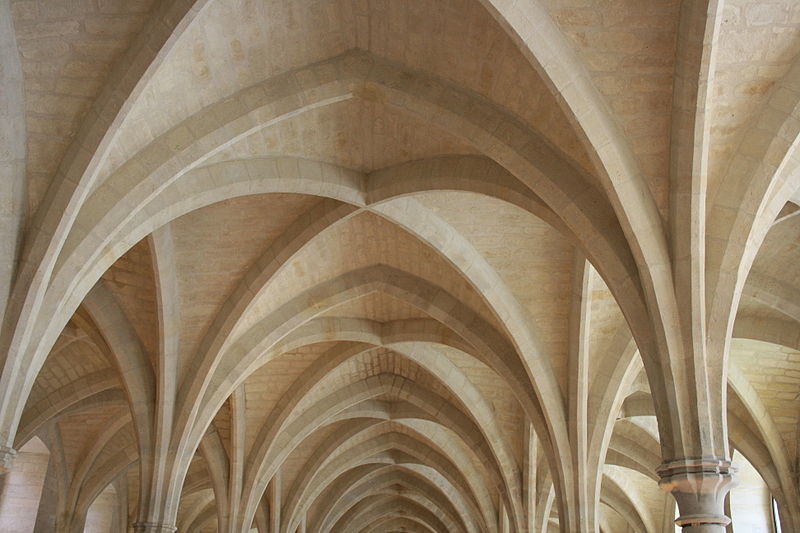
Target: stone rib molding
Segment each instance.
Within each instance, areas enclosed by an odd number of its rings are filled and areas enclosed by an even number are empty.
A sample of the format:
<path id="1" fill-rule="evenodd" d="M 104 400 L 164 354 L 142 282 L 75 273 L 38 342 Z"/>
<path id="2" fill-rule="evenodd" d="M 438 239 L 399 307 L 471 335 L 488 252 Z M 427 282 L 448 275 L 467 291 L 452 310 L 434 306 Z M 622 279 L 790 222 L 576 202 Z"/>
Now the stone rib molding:
<path id="1" fill-rule="evenodd" d="M 720 457 L 705 456 L 696 458 L 688 458 L 670 461 L 662 464 L 655 470 L 660 477 L 659 488 L 674 495 L 681 515 L 675 520 L 675 524 L 683 528 L 686 533 L 721 531 L 731 523 L 731 519 L 725 515 L 724 508 L 725 497 L 734 484 L 733 475 L 735 471 L 729 460 Z"/>

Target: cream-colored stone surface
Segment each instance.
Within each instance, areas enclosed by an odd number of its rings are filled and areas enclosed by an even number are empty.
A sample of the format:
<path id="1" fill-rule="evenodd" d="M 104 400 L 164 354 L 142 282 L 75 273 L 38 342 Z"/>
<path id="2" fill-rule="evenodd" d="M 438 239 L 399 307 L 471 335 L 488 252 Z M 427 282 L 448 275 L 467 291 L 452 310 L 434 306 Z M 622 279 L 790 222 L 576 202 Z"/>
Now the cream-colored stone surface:
<path id="1" fill-rule="evenodd" d="M 102 278 L 111 292 L 117 299 L 131 324 L 135 329 L 144 348 L 153 361 L 154 360 L 159 340 L 158 335 L 156 282 L 154 277 L 153 260 L 148 241 L 140 241 L 111 267 Z"/>
<path id="2" fill-rule="evenodd" d="M 114 525 L 113 521 L 116 503 L 116 495 L 114 491 L 113 486 L 109 485 L 95 500 L 90 507 L 87 515 L 86 524 L 84 528 L 84 533 L 102 533 L 110 530 Z"/>
<path id="3" fill-rule="evenodd" d="M 209 163 L 234 159 L 271 155 L 289 155 L 327 162 L 363 172 L 369 172 L 409 161 L 442 155 L 478 153 L 474 147 L 437 128 L 431 123 L 403 113 L 380 102 L 353 100 L 345 101 L 313 110 L 303 116 L 287 120 L 278 125 L 263 129 L 239 141 L 212 158 Z"/>
<path id="4" fill-rule="evenodd" d="M 622 354 L 618 353 L 619 349 L 618 344 L 621 331 L 627 330 L 627 325 L 623 316 L 610 291 L 598 274 L 593 269 L 592 273 L 591 312 L 591 321 L 589 345 L 590 353 L 589 359 L 590 365 L 589 376 L 595 376 L 602 372 L 606 366 L 614 364 Z"/>
<path id="5" fill-rule="evenodd" d="M 0 496 L 0 509 L 2 513 L 0 524 L 4 530 L 10 533 L 24 533 L 34 529 L 49 458 L 49 451 L 38 438 L 27 443 L 20 451 L 13 468 L 7 475 L 2 496 Z"/>
<path id="6" fill-rule="evenodd" d="M 479 251 L 498 272 L 526 310 L 540 347 L 550 359 L 554 370 L 566 389 L 566 362 L 570 280 L 572 273 L 572 247 L 551 227 L 532 216 L 504 203 L 488 201 L 477 196 L 465 194 L 430 195 L 421 202 L 446 220 L 473 243 Z"/>
<path id="7" fill-rule="evenodd" d="M 627 521 L 612 507 L 601 503 L 600 510 L 601 514 L 600 518 L 601 530 L 603 533 L 612 531 L 626 533 L 633 531 Z"/>
<path id="8" fill-rule="evenodd" d="M 795 3 L 790 1 L 758 2 L 737 0 L 725 3 L 720 33 L 712 103 L 710 170 L 712 178 L 717 178 L 726 171 L 733 151 L 743 135 L 743 127 L 757 118 L 759 111 L 764 106 L 771 89 L 785 76 L 800 51 L 800 40 L 797 34 L 797 26 L 800 22 L 800 11 Z"/>
<path id="9" fill-rule="evenodd" d="M 80 328 L 68 328 L 60 339 L 39 376 L 32 391 L 31 405 L 35 405 L 49 393 L 75 382 L 79 379 L 111 368 L 110 363 L 107 358 L 97 346 Z"/>
<path id="10" fill-rule="evenodd" d="M 798 413 L 795 405 L 800 389 L 800 352 L 789 348 L 773 345 L 757 341 L 736 339 L 733 344 L 731 352 L 732 360 L 737 363 L 758 393 L 768 410 L 785 443 L 790 457 L 795 457 L 797 440 Z"/>
<path id="11" fill-rule="evenodd" d="M 525 459 L 524 436 L 523 428 L 524 414 L 515 398 L 509 394 L 501 378 L 487 366 L 472 358 L 465 356 L 462 352 L 444 347 L 439 347 L 437 351 L 444 356 L 449 357 L 454 363 L 472 382 L 490 403 L 499 426 L 503 432 L 511 447 L 519 464 L 522 464 Z"/>
<path id="12" fill-rule="evenodd" d="M 356 269 L 376 264 L 387 264 L 436 283 L 452 294 L 456 295 L 469 306 L 483 312 L 485 317 L 492 319 L 481 303 L 480 298 L 466 282 L 451 275 L 452 269 L 435 251 L 425 247 L 419 240 L 386 220 L 370 213 L 363 213 L 327 230 L 328 239 L 317 239 L 302 250 L 271 280 L 267 291 L 250 305 L 252 310 L 242 320 L 232 334 L 234 338 L 254 324 L 259 317 L 263 317 L 296 295 L 299 287 L 310 288 L 326 280 Z"/>
<path id="13" fill-rule="evenodd" d="M 26 199 L 12 180 L 3 199 L 3 269 L 0 340 L 0 531 L 146 533 L 675 533 L 722 533 L 729 515 L 737 533 L 769 525 L 768 493 L 779 502 L 782 532 L 800 532 L 798 476 L 800 368 L 800 217 L 793 216 L 799 188 L 800 10 L 791 0 L 518 0 L 301 0 L 0 0 L 0 15 L 11 13 L 0 41 L 0 118 L 0 174 L 25 178 Z M 726 506 L 725 497 L 737 475 L 747 484 Z M 728 466 L 744 455 L 749 466 L 736 475 Z"/>
<path id="14" fill-rule="evenodd" d="M 182 37 L 187 45 L 175 49 L 159 71 L 124 126 L 119 144 L 111 154 L 109 170 L 143 147 L 152 139 L 200 109 L 243 88 L 280 73 L 325 59 L 354 48 L 366 50 L 413 67 L 436 72 L 504 105 L 533 124 L 549 123 L 544 132 L 581 160 L 584 156 L 578 143 L 559 114 L 557 106 L 535 74 L 523 68 L 524 60 L 510 40 L 478 4 L 464 0 L 439 2 L 435 10 L 428 13 L 429 0 L 417 0 L 400 4 L 369 1 L 341 0 L 326 6 L 318 4 L 284 4 L 280 2 L 214 2 L 200 14 L 197 23 Z M 313 35 L 300 47 L 293 46 L 293 34 Z M 197 89 L 188 94 L 174 90 L 186 82 Z M 271 22 L 284 17 L 292 22 L 272 27 Z M 479 60 L 473 63 L 452 60 L 457 57 L 472 57 Z M 435 48 L 452 50 L 446 55 L 431 53 Z M 447 47 L 436 46 L 440 42 L 452 43 Z"/>
<path id="15" fill-rule="evenodd" d="M 333 343 L 322 343 L 292 351 L 284 354 L 260 368 L 249 377 L 245 383 L 246 402 L 249 407 L 246 412 L 247 434 L 245 449 L 251 450 L 258 433 L 270 414 L 284 395 L 289 387 L 300 378 L 304 372 L 308 370 L 320 354 L 333 347 Z"/>
<path id="16" fill-rule="evenodd" d="M 767 235 L 763 250 L 758 256 L 753 266 L 753 274 L 767 276 L 785 283 L 788 288 L 797 287 L 800 283 L 800 273 L 796 267 L 800 258 L 800 221 L 796 217 L 774 226 Z M 791 300 L 793 295 L 786 294 Z"/>
<path id="17" fill-rule="evenodd" d="M 730 502 L 732 518 L 744 528 L 755 533 L 767 533 L 773 531 L 774 527 L 771 519 L 771 496 L 768 488 L 752 464 L 739 453 L 733 455 L 738 468 L 739 480 L 739 485 L 731 491 Z"/>
<path id="18" fill-rule="evenodd" d="M 59 426 L 65 462 L 66 467 L 71 471 L 75 470 L 86 453 L 94 443 L 99 433 L 115 419 L 119 416 L 118 408 L 110 407 L 98 407 L 88 412 L 80 413 L 67 413 L 59 421 Z"/>
<path id="19" fill-rule="evenodd" d="M 630 140 L 638 165 L 661 209 L 667 208 L 669 164 L 669 145 L 672 105 L 672 82 L 680 2 L 672 0 L 625 0 L 603 3 L 586 0 L 571 1 L 547 0 L 544 3 L 554 20 L 564 32 L 578 52 L 597 87 L 607 100 L 626 137 Z"/>
<path id="20" fill-rule="evenodd" d="M 345 318 L 359 318 L 381 322 L 389 322 L 395 320 L 426 319 L 430 317 L 426 313 L 407 303 L 384 293 L 373 292 L 335 307 L 322 315 Z"/>
<path id="21" fill-rule="evenodd" d="M 286 226 L 314 204 L 314 198 L 286 195 L 244 198 L 212 206 L 195 212 L 175 221 L 172 226 L 176 257 L 176 268 L 187 273 L 179 279 L 178 288 L 183 319 L 180 340 L 181 365 L 185 367 L 197 356 L 198 345 L 210 322 L 245 271 Z"/>
<path id="22" fill-rule="evenodd" d="M 27 140 L 28 198 L 31 212 L 38 207 L 69 144 L 73 139 L 92 102 L 108 78 L 109 72 L 137 33 L 143 29 L 153 5 L 154 0 L 13 0 L 11 4 L 25 79 Z"/>

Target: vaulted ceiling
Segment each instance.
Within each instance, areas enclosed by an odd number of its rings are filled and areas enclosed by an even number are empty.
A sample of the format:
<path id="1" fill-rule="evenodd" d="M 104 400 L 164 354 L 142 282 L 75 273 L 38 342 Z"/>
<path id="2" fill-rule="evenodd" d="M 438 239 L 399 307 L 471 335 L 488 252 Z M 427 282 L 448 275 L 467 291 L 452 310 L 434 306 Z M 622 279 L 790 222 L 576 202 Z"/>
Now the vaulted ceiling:
<path id="1" fill-rule="evenodd" d="M 656 468 L 692 446 L 672 434 L 693 433 L 664 414 L 687 406 L 670 388 L 661 347 L 670 330 L 663 294 L 681 295 L 682 220 L 699 218 L 706 282 L 685 289 L 709 310 L 709 359 L 718 353 L 722 388 L 725 443 L 751 461 L 781 506 L 784 531 L 800 531 L 796 477 L 800 415 L 800 196 L 795 148 L 800 115 L 800 5 L 793 0 L 704 2 L 700 12 L 680 0 L 299 0 L 13 0 L 0 4 L 0 17 L 11 16 L 14 32 L 0 41 L 0 58 L 10 58 L 0 83 L 19 88 L 0 98 L 10 122 L 5 162 L 16 162 L 19 234 L 3 237 L 10 258 L 19 249 L 6 290 L 3 437 L 16 450 L 37 435 L 60 464 L 53 472 L 63 490 L 52 527 L 79 532 L 96 497 L 109 494 L 129 521 L 174 525 L 179 532 L 463 532 L 668 531 L 675 513 L 671 495 L 658 490 Z M 682 211 L 682 165 L 694 153 L 690 174 L 703 183 L 690 211 Z M 698 86 L 707 92 L 688 106 L 683 94 Z M 663 271 L 674 273 L 677 289 L 663 285 Z M 572 513 L 588 508 L 579 528 Z"/>

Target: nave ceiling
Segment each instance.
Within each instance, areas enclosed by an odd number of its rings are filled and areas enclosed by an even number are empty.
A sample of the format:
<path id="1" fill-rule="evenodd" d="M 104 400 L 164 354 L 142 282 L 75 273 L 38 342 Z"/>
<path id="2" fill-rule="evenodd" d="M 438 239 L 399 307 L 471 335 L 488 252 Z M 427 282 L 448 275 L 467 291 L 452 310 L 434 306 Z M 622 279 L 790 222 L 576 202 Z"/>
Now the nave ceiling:
<path id="1" fill-rule="evenodd" d="M 674 499 L 658 487 L 661 463 L 693 457 L 746 458 L 779 503 L 783 532 L 800 531 L 798 476 L 800 425 L 800 177 L 795 147 L 800 124 L 800 6 L 793 1 L 504 0 L 12 0 L 0 3 L 14 30 L 3 35 L 0 112 L 10 117 L 5 161 L 18 179 L 7 188 L 19 234 L 3 233 L 5 250 L 19 249 L 5 280 L 0 444 L 23 452 L 43 442 L 50 456 L 45 482 L 57 495 L 41 500 L 35 531 L 94 532 L 100 505 L 113 509 L 113 530 L 192 533 L 307 532 L 673 532 Z"/>

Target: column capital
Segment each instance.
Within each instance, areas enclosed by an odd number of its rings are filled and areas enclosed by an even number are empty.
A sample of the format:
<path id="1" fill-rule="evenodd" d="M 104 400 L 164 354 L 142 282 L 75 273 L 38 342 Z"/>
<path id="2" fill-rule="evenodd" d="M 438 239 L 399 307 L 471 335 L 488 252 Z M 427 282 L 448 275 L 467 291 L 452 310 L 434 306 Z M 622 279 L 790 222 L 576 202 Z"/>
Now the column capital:
<path id="1" fill-rule="evenodd" d="M 735 470 L 728 459 L 710 456 L 686 458 L 666 462 L 658 467 L 656 471 L 660 478 L 659 487 L 673 495 L 678 503 L 680 515 L 674 522 L 680 527 L 704 526 L 718 526 L 722 529 L 732 521 L 724 514 L 724 499 L 734 483 L 733 474 Z"/>
<path id="2" fill-rule="evenodd" d="M 177 530 L 176 526 L 164 524 L 148 522 L 138 522 L 133 524 L 133 529 L 134 533 L 173 533 Z"/>
<path id="3" fill-rule="evenodd" d="M 700 456 L 702 457 L 687 458 L 672 460 L 661 464 L 656 470 L 662 480 L 675 475 L 702 474 L 727 476 L 736 472 L 730 461 L 723 458 L 712 456 Z"/>
<path id="4" fill-rule="evenodd" d="M 9 447 L 4 446 L 0 446 L 0 475 L 7 473 L 10 469 L 17 454 L 17 451 Z"/>

